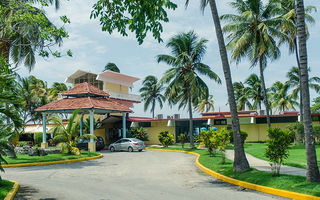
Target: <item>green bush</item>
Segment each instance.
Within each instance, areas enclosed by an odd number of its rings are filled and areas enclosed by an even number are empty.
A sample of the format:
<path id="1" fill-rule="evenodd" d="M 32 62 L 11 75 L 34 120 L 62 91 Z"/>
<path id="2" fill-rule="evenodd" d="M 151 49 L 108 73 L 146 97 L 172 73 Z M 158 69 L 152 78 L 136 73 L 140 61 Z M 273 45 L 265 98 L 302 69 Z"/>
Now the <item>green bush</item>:
<path id="1" fill-rule="evenodd" d="M 315 141 L 315 142 L 320 143 L 320 126 L 313 126 L 313 133 Z"/>
<path id="2" fill-rule="evenodd" d="M 195 135 L 193 136 L 194 140 L 194 143 L 200 143 L 201 142 L 200 137 L 200 135 Z"/>
<path id="3" fill-rule="evenodd" d="M 131 128 L 129 131 L 128 135 L 132 137 L 136 138 L 143 141 L 148 141 L 149 139 L 148 135 L 145 128 L 141 127 L 137 127 L 135 128 Z"/>
<path id="4" fill-rule="evenodd" d="M 19 141 L 18 144 L 19 147 L 22 147 L 27 145 L 29 143 L 26 141 Z"/>
<path id="5" fill-rule="evenodd" d="M 295 142 L 304 143 L 304 126 L 303 122 L 296 122 L 296 123 L 288 125 L 287 128 L 291 134 L 293 139 Z"/>
<path id="6" fill-rule="evenodd" d="M 248 133 L 246 131 L 242 130 L 240 130 L 242 142 L 244 143 L 248 136 Z M 233 143 L 234 141 L 233 140 L 233 131 L 231 130 L 229 130 L 228 133 L 230 137 L 230 143 L 234 144 Z"/>
<path id="7" fill-rule="evenodd" d="M 42 140 L 43 142 L 43 133 L 35 133 L 34 136 L 34 140 L 35 144 L 39 145 L 40 147 Z"/>
<path id="8" fill-rule="evenodd" d="M 206 131 L 201 131 L 200 134 L 200 138 L 201 144 L 205 146 L 207 148 L 210 155 L 211 156 L 215 156 L 215 148 L 212 143 L 211 144 L 210 137 L 211 139 L 215 131 L 213 130 L 208 130 Z"/>
<path id="9" fill-rule="evenodd" d="M 286 158 L 288 158 L 289 154 L 289 149 L 290 145 L 292 142 L 292 135 L 293 135 L 290 131 L 286 130 L 282 130 L 279 128 L 270 128 L 267 130 L 269 139 L 266 143 L 267 147 L 265 154 L 265 155 L 271 162 L 270 164 L 273 175 L 279 175 L 280 173 L 280 169 L 281 165 Z"/>
<path id="10" fill-rule="evenodd" d="M 188 142 L 189 140 L 189 135 L 188 137 L 187 133 L 181 133 L 178 137 L 178 139 L 182 146 L 182 148 L 184 148 L 184 144 Z"/>
<path id="11" fill-rule="evenodd" d="M 174 142 L 174 138 L 172 134 L 171 134 L 167 131 L 162 131 L 158 136 L 158 138 L 160 142 L 164 147 L 168 147 L 168 146 L 173 144 Z"/>

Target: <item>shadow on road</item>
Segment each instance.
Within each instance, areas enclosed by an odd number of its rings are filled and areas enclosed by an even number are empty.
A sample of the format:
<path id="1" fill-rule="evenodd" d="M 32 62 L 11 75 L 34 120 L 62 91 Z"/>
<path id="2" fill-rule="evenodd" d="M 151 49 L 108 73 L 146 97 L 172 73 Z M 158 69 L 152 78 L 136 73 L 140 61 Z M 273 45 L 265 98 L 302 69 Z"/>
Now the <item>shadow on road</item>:
<path id="1" fill-rule="evenodd" d="M 32 200 L 36 199 L 34 198 L 35 194 L 39 193 L 39 190 L 36 189 L 29 186 L 26 186 L 22 185 L 19 190 L 14 199 L 15 200 Z M 41 198 L 38 200 L 56 200 L 56 198 Z"/>

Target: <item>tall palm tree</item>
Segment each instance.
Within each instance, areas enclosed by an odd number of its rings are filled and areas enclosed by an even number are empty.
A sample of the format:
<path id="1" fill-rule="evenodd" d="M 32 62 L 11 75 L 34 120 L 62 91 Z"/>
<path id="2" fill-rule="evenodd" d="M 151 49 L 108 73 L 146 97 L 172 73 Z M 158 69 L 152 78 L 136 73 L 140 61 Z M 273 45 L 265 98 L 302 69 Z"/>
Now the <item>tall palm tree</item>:
<path id="1" fill-rule="evenodd" d="M 301 120 L 303 120 L 303 105 L 302 98 L 301 94 L 300 89 L 301 82 L 300 75 L 299 67 L 292 67 L 288 73 L 287 72 L 288 83 L 293 90 L 293 94 L 296 96 L 300 95 L 299 96 L 300 102 L 299 107 L 300 105 L 300 110 Z M 309 80 L 309 87 L 313 89 L 318 93 L 320 92 L 320 78 L 318 77 L 310 77 Z M 310 73 L 310 68 L 308 70 Z"/>
<path id="2" fill-rule="evenodd" d="M 210 95 L 205 98 L 201 100 L 200 101 L 198 105 L 196 105 L 196 108 L 200 113 L 205 112 L 209 112 L 211 109 L 213 112 L 214 108 L 214 104 L 213 95 Z"/>
<path id="3" fill-rule="evenodd" d="M 120 73 L 120 70 L 115 63 L 114 63 L 108 62 L 110 63 L 107 63 L 104 70 L 103 71 L 109 70 L 115 72 Z"/>
<path id="4" fill-rule="evenodd" d="M 250 88 L 246 87 L 242 82 L 235 82 L 233 83 L 235 94 L 235 99 L 237 103 L 237 109 L 240 110 L 246 110 L 246 105 L 249 110 L 253 108 L 252 107 L 250 100 Z"/>
<path id="5" fill-rule="evenodd" d="M 251 74 L 246 80 L 245 82 L 248 86 L 249 90 L 249 98 L 253 101 L 252 108 L 252 109 L 259 110 L 261 113 L 261 105 L 263 101 L 263 98 L 261 84 L 260 78 L 255 74 Z"/>
<path id="6" fill-rule="evenodd" d="M 213 20 L 215 27 L 216 34 L 219 47 L 222 66 L 226 83 L 228 97 L 228 101 L 230 109 L 232 121 L 232 125 L 234 142 L 234 155 L 233 170 L 236 172 L 241 172 L 249 170 L 250 168 L 248 161 L 245 154 L 240 131 L 240 127 L 237 109 L 234 93 L 234 88 L 233 88 L 231 72 L 228 57 L 224 39 L 222 30 L 219 16 L 218 11 L 216 4 L 216 0 L 200 0 L 200 7 L 203 13 L 209 3 Z M 189 0 L 186 0 L 186 7 L 189 3 Z"/>
<path id="7" fill-rule="evenodd" d="M 302 101 L 304 102 L 303 106 L 304 120 L 303 118 L 304 126 L 305 139 L 307 162 L 307 172 L 306 177 L 308 181 L 316 182 L 320 182 L 320 176 L 315 148 L 313 133 L 312 120 L 310 108 L 310 99 L 309 86 L 307 54 L 307 50 L 306 43 L 307 37 L 305 25 L 305 9 L 303 0 L 296 0 L 297 24 L 297 30 L 299 49 L 300 68 L 301 78 L 301 89 Z"/>
<path id="8" fill-rule="evenodd" d="M 269 112 L 270 111 L 265 82 L 264 77 L 264 71 L 267 66 L 268 60 L 274 60 L 280 57 L 280 51 L 274 38 L 287 38 L 287 36 L 276 28 L 280 20 L 277 18 L 273 18 L 271 12 L 274 8 L 276 4 L 269 2 L 265 5 L 262 0 L 242 0 L 232 2 L 231 6 L 235 9 L 238 14 L 227 14 L 220 17 L 225 21 L 230 23 L 224 26 L 223 31 L 229 35 L 227 37 L 229 41 L 227 47 L 232 53 L 231 59 L 239 63 L 243 57 L 247 57 L 251 60 L 252 67 L 258 65 L 260 73 L 260 78 L 262 86 L 262 91 L 264 103 L 266 110 L 268 128 L 271 126 Z"/>
<path id="9" fill-rule="evenodd" d="M 56 100 L 61 92 L 68 90 L 68 86 L 67 88 L 66 84 L 62 83 L 54 82 L 51 88 L 49 88 L 49 98 L 52 100 Z"/>
<path id="10" fill-rule="evenodd" d="M 199 104 L 199 101 L 210 93 L 206 84 L 199 75 L 203 75 L 208 77 L 216 82 L 220 84 L 221 80 L 217 74 L 211 70 L 209 66 L 201 62 L 206 52 L 206 47 L 207 39 L 199 39 L 197 35 L 192 31 L 191 32 L 178 34 L 170 39 L 166 46 L 171 49 L 172 55 L 157 55 L 157 62 L 164 62 L 173 67 L 166 71 L 160 82 L 168 85 L 165 91 L 165 95 L 167 98 L 170 105 L 179 104 L 179 108 L 188 106 L 189 118 L 189 126 L 190 144 L 191 148 L 194 148 L 193 133 L 193 107 Z"/>
<path id="11" fill-rule="evenodd" d="M 294 106 L 298 105 L 298 102 L 296 100 L 296 96 L 293 94 L 289 94 L 290 86 L 288 83 L 289 82 L 283 83 L 279 81 L 277 81 L 268 89 L 270 90 L 271 102 L 271 108 L 275 109 L 275 112 L 279 112 L 281 111 L 283 112 L 287 110 L 295 110 L 295 108 Z"/>
<path id="12" fill-rule="evenodd" d="M 148 76 L 144 79 L 142 88 L 138 91 L 142 93 L 141 94 L 142 99 L 144 102 L 144 111 L 147 111 L 151 103 L 151 107 L 150 111 L 152 112 L 152 116 L 154 119 L 155 115 L 155 110 L 156 104 L 158 101 L 160 108 L 163 108 L 163 103 L 165 100 L 165 98 L 163 94 L 162 93 L 164 89 L 163 85 L 159 83 L 157 78 L 155 76 L 149 75 L 151 76 Z"/>
<path id="13" fill-rule="evenodd" d="M 280 30 L 288 35 L 288 40 L 283 40 L 278 44 L 287 43 L 288 43 L 289 47 L 289 52 L 291 53 L 295 53 L 296 60 L 298 68 L 298 69 L 300 69 L 300 63 L 297 42 L 297 20 L 296 5 L 295 0 L 282 0 L 280 1 L 276 0 L 272 0 L 279 5 L 279 8 L 275 9 L 275 13 L 276 15 L 280 15 L 282 18 L 280 25 Z M 311 24 L 314 24 L 315 22 L 314 18 L 310 15 L 315 11 L 317 11 L 316 7 L 314 6 L 309 6 L 305 7 L 305 20 Z M 300 114 L 302 121 L 303 119 L 303 102 L 300 94 Z M 306 23 L 306 30 L 307 38 L 309 35 L 308 28 Z M 298 71 L 298 76 L 300 77 L 301 75 L 299 70 Z M 301 82 L 298 84 L 301 85 Z M 299 77 L 299 81 L 301 80 Z"/>

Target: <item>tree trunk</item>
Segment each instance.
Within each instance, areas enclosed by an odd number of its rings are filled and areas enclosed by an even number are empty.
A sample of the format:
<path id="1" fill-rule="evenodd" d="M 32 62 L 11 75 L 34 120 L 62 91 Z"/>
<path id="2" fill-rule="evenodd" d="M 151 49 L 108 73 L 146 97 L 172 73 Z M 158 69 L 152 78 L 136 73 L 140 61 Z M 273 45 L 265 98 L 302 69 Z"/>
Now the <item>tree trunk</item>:
<path id="1" fill-rule="evenodd" d="M 152 118 L 154 118 L 155 108 L 155 101 L 157 100 L 153 99 L 152 110 Z"/>
<path id="2" fill-rule="evenodd" d="M 209 0 L 212 15 L 215 26 L 216 34 L 219 46 L 220 53 L 222 64 L 223 69 L 226 82 L 228 96 L 228 100 L 231 114 L 232 121 L 232 125 L 234 140 L 234 157 L 233 170 L 236 172 L 243 172 L 249 170 L 250 168 L 248 161 L 245 154 L 243 144 L 241 139 L 240 130 L 240 126 L 238 117 L 237 108 L 234 95 L 234 91 L 229 63 L 228 58 L 220 22 L 215 0 Z"/>
<path id="3" fill-rule="evenodd" d="M 193 131 L 193 120 L 192 107 L 191 96 L 189 93 L 188 99 L 189 119 L 189 128 L 190 144 L 190 148 L 194 148 L 194 144 Z"/>
<path id="4" fill-rule="evenodd" d="M 268 101 L 266 88 L 265 83 L 263 69 L 264 71 L 263 66 L 262 59 L 260 56 L 259 61 L 259 66 L 260 74 L 262 94 L 264 98 L 263 99 L 265 106 L 266 110 L 267 124 L 268 128 L 272 127 L 271 126 L 270 116 L 269 112 L 270 110 Z"/>
<path id="5" fill-rule="evenodd" d="M 301 92 L 301 71 L 300 62 L 298 49 L 297 42 L 297 36 L 294 40 L 295 52 L 297 64 L 299 71 L 299 83 L 300 87 L 299 92 L 300 105 L 299 103 L 300 111 L 300 120 L 303 121 L 303 104 Z"/>
<path id="6" fill-rule="evenodd" d="M 309 85 L 307 55 L 306 34 L 305 25 L 304 0 L 296 0 L 297 10 L 297 30 L 299 42 L 299 51 L 301 78 L 301 86 L 300 86 L 303 103 L 303 110 L 304 116 L 303 123 L 304 121 L 305 143 L 306 147 L 307 167 L 307 172 L 306 177 L 308 181 L 315 182 L 320 182 L 320 177 L 315 148 L 314 140 L 313 135 L 312 120 L 310 108 L 310 102 Z"/>

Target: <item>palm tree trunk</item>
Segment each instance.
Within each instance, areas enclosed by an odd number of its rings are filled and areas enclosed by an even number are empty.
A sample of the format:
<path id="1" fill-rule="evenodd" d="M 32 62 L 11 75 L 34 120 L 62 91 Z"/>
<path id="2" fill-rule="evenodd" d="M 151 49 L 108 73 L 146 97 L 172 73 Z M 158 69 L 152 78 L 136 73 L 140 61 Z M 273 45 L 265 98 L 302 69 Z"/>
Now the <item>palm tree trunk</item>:
<path id="1" fill-rule="evenodd" d="M 155 101 L 157 100 L 153 99 L 152 110 L 152 118 L 154 118 L 155 108 Z"/>
<path id="2" fill-rule="evenodd" d="M 299 71 L 299 81 L 300 87 L 299 91 L 300 89 L 299 96 L 300 102 L 299 106 L 300 108 L 300 120 L 303 121 L 303 104 L 301 92 L 301 71 L 300 62 L 298 49 L 297 42 L 297 36 L 294 40 L 295 52 L 297 64 Z"/>
<path id="3" fill-rule="evenodd" d="M 192 107 L 191 96 L 189 93 L 188 97 L 188 101 L 189 117 L 189 130 L 190 144 L 190 148 L 194 148 L 194 144 L 193 131 L 193 120 Z"/>
<path id="4" fill-rule="evenodd" d="M 304 120 L 303 118 L 304 125 L 305 139 L 307 162 L 307 172 L 306 177 L 308 181 L 315 182 L 320 182 L 320 177 L 315 148 L 313 133 L 311 112 L 310 109 L 310 102 L 308 70 L 307 55 L 306 34 L 305 23 L 304 0 L 296 0 L 297 10 L 297 30 L 299 42 L 299 51 L 301 78 L 301 84 L 300 89 L 303 102 L 303 106 Z"/>
<path id="5" fill-rule="evenodd" d="M 228 99 L 231 115 L 232 121 L 232 125 L 234 140 L 234 157 L 233 170 L 236 172 L 243 172 L 249 170 L 250 168 L 248 161 L 245 154 L 243 145 L 240 134 L 240 126 L 238 117 L 237 108 L 234 95 L 234 91 L 229 63 L 228 58 L 220 22 L 215 0 L 209 0 L 212 15 L 215 26 L 216 34 L 219 46 L 220 54 L 227 88 L 228 95 Z"/>
<path id="6" fill-rule="evenodd" d="M 263 66 L 263 61 L 261 56 L 259 59 L 259 64 L 260 76 L 262 88 L 262 94 L 264 98 L 263 99 L 265 106 L 266 110 L 267 124 L 268 128 L 272 127 L 271 126 L 270 116 L 269 112 L 270 110 L 268 101 L 266 88 L 265 83 L 263 69 L 264 71 Z"/>

